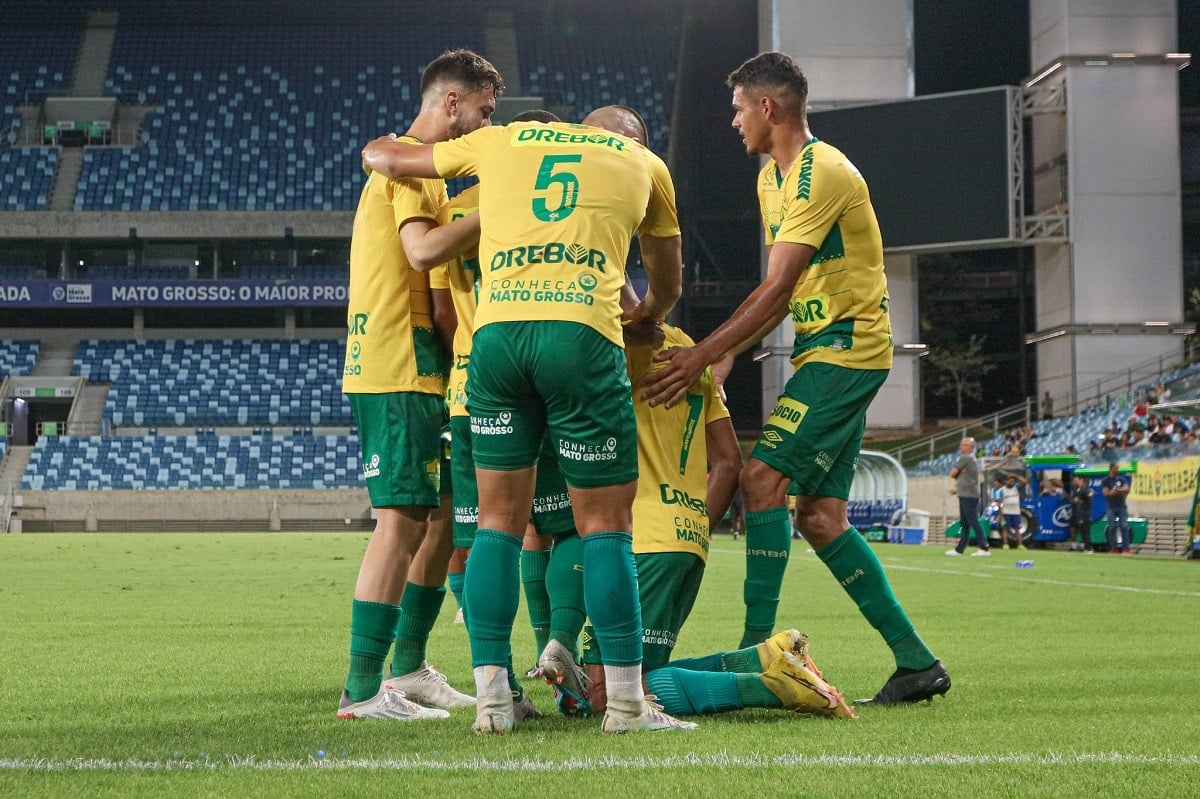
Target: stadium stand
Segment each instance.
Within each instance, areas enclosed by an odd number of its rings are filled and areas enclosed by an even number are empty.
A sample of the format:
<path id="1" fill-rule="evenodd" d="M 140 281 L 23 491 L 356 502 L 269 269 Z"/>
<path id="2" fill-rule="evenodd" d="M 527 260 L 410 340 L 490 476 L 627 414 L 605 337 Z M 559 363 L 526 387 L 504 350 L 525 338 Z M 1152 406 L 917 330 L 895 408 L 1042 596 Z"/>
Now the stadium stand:
<path id="1" fill-rule="evenodd" d="M 522 63 L 530 65 L 523 76 L 525 93 L 545 97 L 549 105 L 560 101 L 583 111 L 603 105 L 622 104 L 638 109 L 646 121 L 652 150 L 664 155 L 669 135 L 676 60 L 679 47 L 680 25 L 678 19 L 662 18 L 657 25 L 615 26 L 599 20 L 589 24 L 587 11 L 580 11 L 579 21 L 565 25 L 561 19 L 544 19 L 537 24 L 527 21 L 517 26 Z"/>
<path id="2" fill-rule="evenodd" d="M 315 435 L 293 436 L 196 434 L 184 436 L 41 437 L 36 444 L 20 486 L 26 490 L 170 489 L 291 489 L 360 488 L 358 438 L 352 435 Z"/>
<path id="3" fill-rule="evenodd" d="M 362 187 L 358 162 L 361 143 L 383 132 L 394 130 L 417 111 L 420 72 L 427 61 L 447 46 L 480 46 L 480 34 L 468 25 L 429 27 L 399 38 L 388 28 L 304 28 L 305 47 L 298 46 L 298 31 L 277 27 L 195 29 L 182 40 L 177 28 L 118 27 L 106 88 L 124 103 L 157 106 L 143 125 L 143 148 L 89 148 L 75 202 L 76 210 L 351 210 Z M 379 54 L 386 52 L 388 66 L 379 66 Z"/>
<path id="4" fill-rule="evenodd" d="M 41 141 L 17 142 L 21 121 L 20 107 L 40 102 L 49 94 L 64 91 L 70 81 L 72 66 L 81 39 L 81 26 L 77 28 L 56 28 L 38 32 L 38 47 L 30 47 L 30 35 L 25 31 L 0 28 L 0 75 L 5 82 L 0 99 L 0 186 L 0 211 L 45 210 L 53 183 L 58 157 L 57 148 L 41 147 Z"/>
<path id="5" fill-rule="evenodd" d="M 171 211 L 284 210 L 351 210 L 362 188 L 357 157 L 363 142 L 412 118 L 417 108 L 421 68 L 439 52 L 452 47 L 484 48 L 478 13 L 443 16 L 455 24 L 425 20 L 408 23 L 404 37 L 375 22 L 378 14 L 396 13 L 388 4 L 371 4 L 339 14 L 339 26 L 326 26 L 323 3 L 291 2 L 287 18 L 266 24 L 242 3 L 209 2 L 195 28 L 185 25 L 197 12 L 137 0 L 85 1 L 45 12 L 19 14 L 16 23 L 34 27 L 0 32 L 0 64 L 12 64 L 0 124 L 10 140 L 21 123 L 16 105 L 66 92 L 88 10 L 117 9 L 119 19 L 104 85 L 107 96 L 148 109 L 136 146 L 87 146 L 73 206 L 75 210 Z M 515 5 L 514 30 L 518 46 L 521 94 L 545 97 L 545 104 L 579 115 L 601 104 L 620 103 L 636 107 L 647 119 L 652 149 L 666 153 L 681 25 L 678 15 L 664 14 L 628 27 L 612 24 L 612 9 L 575 9 L 570 22 L 532 3 Z M 45 209 L 58 160 L 58 149 L 37 147 L 0 152 L 0 211 Z"/>
<path id="6" fill-rule="evenodd" d="M 327 339 L 279 340 L 91 340 L 80 341 L 71 372 L 94 382 L 112 382 L 105 408 L 105 418 L 114 426 L 302 426 L 351 426 L 353 417 L 340 391 L 339 375 L 344 355 L 344 341 Z"/>
<path id="7" fill-rule="evenodd" d="M 1044 455 L 1064 453 L 1072 445 L 1086 460 L 1090 443 L 1096 441 L 1099 434 L 1115 423 L 1120 430 L 1125 430 L 1133 409 L 1133 398 L 1145 395 L 1154 384 L 1162 384 L 1172 390 L 1172 399 L 1188 399 L 1196 396 L 1200 388 L 1197 379 L 1200 374 L 1200 365 L 1193 365 L 1164 374 L 1158 379 L 1137 386 L 1125 393 L 1109 398 L 1102 405 L 1092 407 L 1072 416 L 1030 422 L 1035 435 L 1024 442 L 1026 455 Z M 907 471 L 913 476 L 940 475 L 947 473 L 959 456 L 957 452 L 951 452 L 919 463 Z M 1157 448 L 1150 447 L 1136 451 L 1136 459 L 1149 459 L 1179 455 L 1176 448 L 1169 447 Z M 991 438 L 979 440 L 978 447 L 985 453 L 1005 444 L 1005 434 L 999 434 Z M 1120 449 L 1122 459 L 1130 458 L 1130 449 Z"/>
<path id="8" fill-rule="evenodd" d="M 7 375 L 25 375 L 30 374 L 36 364 L 40 345 L 39 340 L 0 340 L 0 377 Z"/>

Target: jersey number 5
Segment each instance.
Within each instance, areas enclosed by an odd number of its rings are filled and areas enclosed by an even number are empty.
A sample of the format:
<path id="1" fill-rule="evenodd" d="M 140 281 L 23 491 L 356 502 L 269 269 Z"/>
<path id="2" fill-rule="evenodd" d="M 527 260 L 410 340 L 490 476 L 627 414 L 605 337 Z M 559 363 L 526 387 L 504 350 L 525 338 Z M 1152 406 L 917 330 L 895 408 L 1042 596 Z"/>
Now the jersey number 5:
<path id="1" fill-rule="evenodd" d="M 563 220 L 573 212 L 576 206 L 579 188 L 579 180 L 574 173 L 563 170 L 555 172 L 556 167 L 564 164 L 579 163 L 583 157 L 578 154 L 566 154 L 562 155 L 546 155 L 542 160 L 534 186 L 535 190 L 547 190 L 557 184 L 561 189 L 561 197 L 554 210 L 549 207 L 545 198 L 536 198 L 532 200 L 532 212 L 538 220 L 546 222 L 555 222 Z"/>

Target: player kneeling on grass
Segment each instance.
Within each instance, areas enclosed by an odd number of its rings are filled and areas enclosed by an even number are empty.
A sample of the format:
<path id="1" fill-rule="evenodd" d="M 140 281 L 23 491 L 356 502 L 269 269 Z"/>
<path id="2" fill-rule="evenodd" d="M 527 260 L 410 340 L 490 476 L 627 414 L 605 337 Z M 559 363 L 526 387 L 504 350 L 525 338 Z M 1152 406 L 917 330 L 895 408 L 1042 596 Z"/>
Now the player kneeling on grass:
<path id="1" fill-rule="evenodd" d="M 689 391 L 685 402 L 667 408 L 636 399 L 640 484 L 633 508 L 633 531 L 643 629 L 645 685 L 669 715 L 711 713 L 751 707 L 780 708 L 819 715 L 854 717 L 840 693 L 825 681 L 807 653 L 807 638 L 793 629 L 742 650 L 668 663 L 680 630 L 695 603 L 705 568 L 711 527 L 724 515 L 733 494 L 742 460 L 735 433 L 711 369 L 706 369 Z M 593 710 L 600 713 L 606 702 L 602 652 L 595 638 L 585 632 L 584 658 L 591 682 L 587 699 Z M 628 374 L 635 385 L 651 370 L 654 349 L 628 347 Z M 692 346 L 692 340 L 676 328 L 664 325 L 665 346 Z"/>

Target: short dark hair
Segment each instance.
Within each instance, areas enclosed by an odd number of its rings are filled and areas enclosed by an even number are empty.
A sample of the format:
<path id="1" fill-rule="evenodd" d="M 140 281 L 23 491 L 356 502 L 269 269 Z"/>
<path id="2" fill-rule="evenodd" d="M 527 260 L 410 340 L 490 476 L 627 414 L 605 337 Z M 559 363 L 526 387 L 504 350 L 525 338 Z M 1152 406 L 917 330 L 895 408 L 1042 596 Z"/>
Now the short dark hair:
<path id="1" fill-rule="evenodd" d="M 730 88 L 740 87 L 749 92 L 760 96 L 769 95 L 794 112 L 803 113 L 807 105 L 808 89 L 807 79 L 793 58 L 785 53 L 772 51 L 761 53 L 749 59 L 728 75 L 726 82 Z"/>
<path id="2" fill-rule="evenodd" d="M 616 105 L 615 107 L 627 113 L 635 120 L 640 128 L 641 136 L 641 140 L 648 148 L 649 142 L 648 128 L 645 121 L 641 114 L 635 109 L 626 105 Z"/>
<path id="3" fill-rule="evenodd" d="M 472 92 L 492 87 L 496 95 L 500 95 L 506 86 L 497 69 L 487 60 L 475 52 L 465 49 L 447 50 L 427 65 L 422 76 L 420 89 L 423 100 L 429 88 L 440 82 L 454 83 Z"/>
<path id="4" fill-rule="evenodd" d="M 551 123 L 562 122 L 561 118 L 549 111 L 541 109 L 532 109 L 519 113 L 512 118 L 511 122 L 515 123 L 526 122 Z"/>

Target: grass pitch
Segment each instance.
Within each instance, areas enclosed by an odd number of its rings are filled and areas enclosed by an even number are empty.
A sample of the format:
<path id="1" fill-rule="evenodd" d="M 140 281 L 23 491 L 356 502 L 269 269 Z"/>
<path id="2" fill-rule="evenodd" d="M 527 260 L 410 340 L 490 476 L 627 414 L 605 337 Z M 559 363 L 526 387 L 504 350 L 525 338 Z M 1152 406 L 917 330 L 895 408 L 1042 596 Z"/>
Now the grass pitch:
<path id="1" fill-rule="evenodd" d="M 1035 551 L 1033 570 L 1014 569 L 1017 553 L 997 551 L 991 558 L 947 558 L 937 546 L 875 545 L 895 588 L 922 635 L 950 669 L 954 686 L 947 697 L 917 706 L 861 709 L 858 722 L 798 717 L 782 711 L 747 711 L 702 719 L 697 733 L 601 736 L 598 719 L 575 721 L 553 716 L 549 687 L 531 680 L 526 689 L 547 716 L 499 739 L 471 734 L 472 710 L 457 710 L 447 722 L 338 722 L 334 713 L 346 665 L 350 598 L 366 534 L 0 535 L 0 796 L 568 796 L 916 796 L 1194 796 L 1200 775 L 1200 693 L 1196 689 L 1200 563 Z M 815 556 L 795 541 L 778 623 L 808 631 L 813 658 L 849 699 L 874 694 L 893 668 L 889 652 Z M 705 586 L 676 653 L 685 656 L 735 647 L 741 631 L 742 543 L 721 535 L 713 545 Z M 465 630 L 452 622 L 455 604 L 449 598 L 430 642 L 430 658 L 463 690 L 472 685 Z M 523 608 L 515 632 L 516 666 L 523 672 L 536 658 Z"/>

